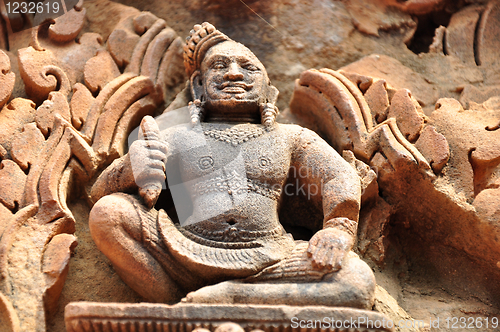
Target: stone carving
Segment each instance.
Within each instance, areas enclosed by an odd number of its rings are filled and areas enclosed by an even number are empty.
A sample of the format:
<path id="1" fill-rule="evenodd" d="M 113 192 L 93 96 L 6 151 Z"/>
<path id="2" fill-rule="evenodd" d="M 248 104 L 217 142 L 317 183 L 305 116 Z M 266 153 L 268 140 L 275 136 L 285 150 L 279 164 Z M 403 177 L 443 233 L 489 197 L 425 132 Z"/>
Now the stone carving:
<path id="1" fill-rule="evenodd" d="M 383 80 L 342 72 L 337 72 L 327 69 L 305 71 L 296 83 L 291 105 L 291 110 L 318 131 L 326 135 L 337 150 L 352 150 L 359 159 L 377 167 L 379 171 L 390 172 L 402 167 L 402 163 L 416 164 L 424 172 L 431 170 L 438 174 L 448 160 L 449 152 L 446 139 L 430 127 L 425 126 L 426 118 L 419 104 L 407 89 L 394 89 Z M 418 144 L 422 132 L 426 132 L 421 139 L 435 132 L 433 139 L 434 145 L 420 144 L 421 152 L 412 143 Z M 431 163 L 425 159 L 422 152 L 429 158 Z M 431 173 L 427 172 L 428 176 L 434 177 Z M 339 135 L 339 131 L 346 134 Z"/>
<path id="2" fill-rule="evenodd" d="M 450 145 L 454 148 L 455 156 L 450 159 L 450 167 L 460 170 L 461 176 L 454 184 L 456 190 L 462 194 L 464 199 L 470 202 L 474 206 L 479 217 L 487 224 L 495 228 L 489 231 L 496 235 L 500 231 L 495 226 L 499 222 L 497 203 L 499 192 L 499 177 L 500 153 L 498 141 L 499 133 L 497 124 L 500 114 L 492 99 L 468 110 L 464 110 L 461 104 L 457 100 L 444 98 L 439 100 L 432 117 L 440 131 L 450 136 L 450 131 L 463 133 L 460 139 L 450 138 Z M 483 241 L 494 247 L 490 236 L 484 236 Z M 444 126 L 444 117 L 448 118 Z M 489 258 L 491 254 L 484 254 Z"/>
<path id="3" fill-rule="evenodd" d="M 378 61 L 379 56 L 367 58 L 357 69 L 349 66 L 337 72 L 327 69 L 305 71 L 296 82 L 290 106 L 290 110 L 306 125 L 323 135 L 338 151 L 352 151 L 352 157 L 345 153 L 343 157 L 350 161 L 362 179 L 364 209 L 361 215 L 358 248 L 361 253 L 379 264 L 383 263 L 386 253 L 386 245 L 383 240 L 386 228 L 394 211 L 390 204 L 378 195 L 379 185 L 389 199 L 393 192 L 397 192 L 402 189 L 385 190 L 387 184 L 403 184 L 408 173 L 421 174 L 424 183 L 433 183 L 448 161 L 450 154 L 447 139 L 435 129 L 429 122 L 416 98 L 406 89 L 395 89 L 384 79 L 357 74 L 349 71 L 363 72 L 364 68 L 372 66 L 371 61 Z M 366 164 L 376 170 L 375 174 Z M 409 70 L 405 68 L 398 73 Z"/>
<path id="4" fill-rule="evenodd" d="M 127 284 L 150 301 L 174 303 L 186 295 L 184 301 L 206 303 L 262 303 L 345 306 L 366 309 L 372 308 L 375 283 L 371 270 L 351 251 L 355 238 L 360 201 L 360 184 L 356 171 L 315 133 L 298 126 L 275 123 L 277 90 L 270 83 L 263 65 L 246 47 L 231 40 L 208 23 L 195 26 L 184 48 L 184 58 L 193 100 L 190 104 L 191 123 L 170 128 L 160 133 L 152 120 L 145 118 L 141 126 L 143 138 L 132 143 L 128 154 L 117 160 L 100 175 L 91 191 L 92 200 L 96 201 L 89 218 L 91 233 L 99 249 L 110 259 L 118 273 Z M 309 242 L 295 242 L 283 229 L 277 217 L 278 203 L 291 168 L 303 168 L 315 174 L 301 181 L 321 187 L 310 202 L 324 207 L 324 228 L 316 233 Z M 177 210 L 181 223 L 177 227 L 163 210 L 151 209 L 159 193 L 157 184 L 165 178 L 165 165 L 169 184 L 176 182 L 169 174 L 179 174 L 193 204 L 193 212 L 184 221 Z M 113 192 L 139 192 L 139 197 L 126 194 Z M 244 281 L 227 281 L 238 278 Z"/>
<path id="5" fill-rule="evenodd" d="M 66 201 L 83 195 L 91 205 L 104 193 L 96 179 L 121 161 L 126 151 L 126 137 L 145 115 L 157 113 L 177 95 L 167 111 L 188 105 L 200 139 L 225 151 L 256 145 L 269 137 L 277 111 L 273 92 L 253 132 L 242 126 L 220 126 L 206 109 L 205 100 L 192 100 L 190 88 L 176 94 L 185 79 L 182 40 L 173 29 L 182 32 L 202 15 L 191 10 L 200 4 L 209 6 L 205 14 L 261 55 L 283 97 L 276 103 L 283 111 L 280 117 L 316 130 L 343 155 L 361 179 L 359 227 L 352 219 L 337 218 L 331 225 L 359 238 L 353 249 L 371 262 L 384 287 L 405 300 L 405 308 L 427 320 L 428 315 L 411 304 L 426 291 L 408 282 L 415 270 L 440 285 L 429 293 L 442 288 L 461 294 L 460 286 L 485 303 L 451 309 L 454 316 L 470 311 L 486 317 L 498 316 L 494 299 L 499 292 L 497 260 L 500 253 L 498 221 L 498 93 L 498 0 L 490 1 L 335 1 L 313 6 L 300 2 L 290 6 L 277 2 L 254 1 L 246 8 L 238 0 L 219 3 L 197 1 L 184 7 L 179 3 L 141 3 L 163 18 L 175 15 L 172 28 L 154 15 L 104 0 L 87 2 L 70 0 L 71 13 L 42 23 L 32 31 L 27 30 L 29 16 L 20 15 L 7 22 L 4 9 L 0 23 L 0 184 L 0 331 L 63 331 L 63 326 L 51 327 L 50 317 L 57 309 L 58 298 L 68 273 L 72 288 L 63 292 L 62 303 L 79 299 L 67 264 L 76 244 L 74 221 L 79 212 L 71 212 Z M 176 261 L 213 247 L 212 256 L 184 263 L 192 266 L 204 264 L 249 276 L 243 281 L 227 281 L 205 288 L 184 271 L 169 271 L 200 289 L 186 297 L 185 302 L 258 302 L 252 287 L 273 284 L 278 290 L 265 299 L 279 303 L 280 281 L 320 285 L 324 271 L 305 264 L 307 242 L 297 244 L 290 252 L 255 246 L 257 238 L 281 238 L 282 228 L 240 230 L 235 212 L 228 218 L 217 219 L 225 228 L 209 228 L 198 222 L 178 228 L 162 222 L 160 232 L 174 235 L 170 242 Z M 269 180 L 282 166 L 275 152 L 254 154 L 247 167 L 233 169 L 191 184 L 190 192 L 200 203 L 205 195 L 220 195 L 237 200 L 252 194 L 281 205 L 279 220 L 306 240 L 323 226 L 323 207 L 315 196 L 307 207 L 289 199 L 286 189 Z M 175 315 L 177 311 L 192 312 L 200 303 L 169 305 L 77 304 L 67 307 L 68 330 L 121 329 L 215 329 L 218 324 L 193 314 Z M 190 170 L 203 175 L 217 171 L 226 161 L 206 149 L 189 159 Z M 145 197 L 130 203 L 147 216 L 161 188 L 147 173 L 138 192 Z M 418 56 L 404 46 L 422 37 L 423 27 L 443 14 L 451 20 L 440 20 L 428 52 Z M 260 305 L 223 305 L 211 303 L 203 305 L 225 315 L 256 321 L 255 316 L 236 316 L 235 311 L 251 308 L 262 318 L 274 309 Z M 403 317 L 397 305 L 376 293 L 375 309 L 396 320 Z M 234 14 L 240 8 L 263 12 L 273 28 L 258 29 L 251 10 L 236 14 L 246 22 L 234 21 Z M 244 329 L 288 329 L 286 322 L 278 319 L 251 326 L 237 321 Z M 285 108 L 293 92 L 286 86 L 307 68 L 344 68 L 305 71 L 297 83 L 289 113 Z M 146 121 L 141 135 L 152 141 L 163 135 Z M 177 322 L 163 322 L 143 309 L 178 318 Z M 311 11 L 322 21 L 322 29 L 299 13 Z M 329 307 L 327 312 L 336 317 L 354 312 Z M 165 243 L 148 229 L 150 246 Z M 263 268 L 256 256 L 278 262 Z M 365 311 L 372 319 L 384 319 L 375 312 Z M 117 191 L 117 183 L 107 183 L 109 192 Z M 188 48 L 195 58 L 195 39 Z M 168 221 L 166 214 L 159 213 L 158 220 Z M 352 60 L 378 52 L 349 65 Z M 238 30 L 227 27 L 237 22 Z M 101 263 L 112 271 L 103 257 Z M 62 309 L 57 316 L 62 325 Z M 240 258 L 249 264 L 236 264 Z M 365 36 L 354 29 L 377 37 Z"/>
<path id="6" fill-rule="evenodd" d="M 256 128 L 228 128 L 224 130 L 212 129 L 205 130 L 204 134 L 210 137 L 220 141 L 224 141 L 231 144 L 235 146 L 244 142 L 248 141 L 249 139 L 259 137 L 265 133 L 264 129 L 258 127 Z"/>
<path id="7" fill-rule="evenodd" d="M 379 77 L 397 88 L 410 87 L 413 95 L 423 107 L 427 117 L 425 126 L 414 145 L 430 163 L 443 165 L 439 181 L 434 182 L 435 191 L 428 191 L 425 195 L 427 200 L 432 195 L 434 202 L 442 202 L 439 206 L 445 206 L 439 193 L 447 193 L 450 202 L 445 213 L 438 209 L 432 209 L 432 214 L 425 211 L 430 205 L 416 213 L 414 208 L 408 208 L 419 216 L 412 219 L 411 224 L 424 239 L 435 241 L 434 233 L 448 246 L 462 250 L 473 256 L 475 264 L 486 261 L 491 270 L 482 277 L 486 285 L 491 273 L 496 273 L 499 250 L 496 210 L 498 159 L 496 142 L 498 117 L 498 95 L 500 90 L 498 84 L 498 40 L 491 36 L 494 31 L 498 31 L 499 1 L 486 1 L 472 4 L 454 12 L 446 25 L 436 28 L 433 42 L 428 53 L 421 53 L 421 64 L 425 69 L 417 73 L 394 59 L 383 55 L 371 55 L 341 69 L 346 72 L 354 72 L 371 77 Z M 385 193 L 403 192 L 386 182 L 382 183 L 383 174 L 379 173 L 379 185 Z M 453 98 L 436 99 L 440 95 L 445 96 L 447 91 L 452 91 Z M 443 164 L 448 148 L 445 139 L 449 144 L 450 157 L 447 163 Z M 392 208 L 380 208 L 386 216 Z M 399 201 L 402 197 L 394 199 L 386 197 L 387 201 Z M 440 220 L 434 224 L 428 220 Z M 446 266 L 437 262 L 435 266 Z"/>
<path id="8" fill-rule="evenodd" d="M 160 56 L 151 51 L 150 42 L 155 36 L 151 32 L 134 59 L 129 62 L 126 73 L 122 74 L 104 46 L 100 36 L 90 33 L 83 34 L 77 44 L 75 40 L 83 27 L 85 12 L 80 1 L 68 14 L 61 16 L 51 25 L 43 24 L 33 29 L 31 47 L 19 50 L 19 71 L 27 93 L 34 101 L 18 98 L 8 101 L 13 88 L 15 75 L 10 71 L 9 58 L 0 51 L 2 65 L 0 103 L 3 107 L 0 116 L 0 155 L 1 159 L 0 178 L 5 190 L 0 193 L 0 283 L 2 294 L 0 298 L 2 331 L 45 331 L 45 316 L 55 312 L 68 270 L 69 258 L 77 243 L 74 233 L 74 218 L 66 203 L 66 199 L 75 192 L 74 181 L 89 182 L 97 172 L 122 153 L 129 129 L 137 125 L 137 119 L 153 112 L 164 100 L 172 84 L 160 78 L 172 66 L 179 67 L 181 58 L 175 56 L 180 48 L 173 37 L 164 45 Z M 157 34 L 164 30 L 164 22 L 149 14 L 145 29 L 156 23 L 160 28 Z M 91 65 L 104 64 L 109 70 L 101 72 Z M 171 56 L 162 60 L 165 49 Z M 141 14 L 128 20 L 142 20 Z M 138 63 L 144 65 L 142 71 Z"/>
<path id="9" fill-rule="evenodd" d="M 302 307 L 259 305 L 252 306 L 250 311 L 247 305 L 222 305 L 185 304 L 172 306 L 157 304 L 125 304 L 81 303 L 68 305 L 66 312 L 67 332 L 74 332 L 138 330 L 151 331 L 170 331 L 175 330 L 204 332 L 208 331 L 219 332 L 230 331 L 234 332 L 251 331 L 255 332 L 286 331 L 291 329 L 290 324 L 296 331 L 322 331 L 318 323 L 315 327 L 313 322 L 323 320 L 327 317 L 343 322 L 347 328 L 336 328 L 334 321 L 332 327 L 322 330 L 339 331 L 388 332 L 395 330 L 387 325 L 387 318 L 377 312 L 348 308 L 336 308 L 320 306 Z M 384 327 L 374 328 L 376 322 L 385 320 Z M 235 323 L 227 323 L 227 317 L 233 317 Z M 360 320 L 352 320 L 353 316 Z"/>
<path id="10" fill-rule="evenodd" d="M 0 64 L 2 69 L 2 73 L 0 77 L 0 83 L 2 87 L 2 93 L 0 96 L 0 107 L 3 107 L 10 97 L 12 93 L 14 86 L 15 78 L 15 74 L 10 71 L 10 60 L 4 52 L 0 50 Z"/>

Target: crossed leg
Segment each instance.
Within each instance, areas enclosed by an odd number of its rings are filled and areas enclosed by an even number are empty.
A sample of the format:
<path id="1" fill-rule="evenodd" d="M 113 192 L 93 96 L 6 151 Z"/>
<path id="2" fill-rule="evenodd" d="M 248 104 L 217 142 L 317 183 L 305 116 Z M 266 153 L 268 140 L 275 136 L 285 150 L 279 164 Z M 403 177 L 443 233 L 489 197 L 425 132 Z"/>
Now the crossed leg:
<path id="1" fill-rule="evenodd" d="M 275 276 L 266 273 L 256 276 L 251 282 L 245 281 L 227 281 L 214 285 L 204 287 L 187 295 L 183 302 L 206 303 L 240 303 L 302 305 L 318 305 L 342 307 L 348 307 L 371 310 L 374 302 L 374 295 L 376 284 L 374 276 L 369 266 L 351 251 L 344 260 L 342 268 L 336 272 L 319 274 L 312 270 L 312 265 L 307 260 L 305 250 L 306 246 L 302 246 L 302 261 L 298 264 L 287 264 L 286 260 L 281 264 L 283 268 L 279 268 L 272 272 Z"/>
<path id="2" fill-rule="evenodd" d="M 137 205 L 133 203 L 136 198 L 125 194 L 113 194 L 102 198 L 95 204 L 90 213 L 89 224 L 91 235 L 98 248 L 112 263 L 117 273 L 127 285 L 150 302 L 172 303 L 178 302 L 184 294 L 181 288 L 172 280 L 159 263 L 143 245 L 143 228 Z M 157 217 L 151 215 L 152 219 Z"/>
<path id="3" fill-rule="evenodd" d="M 343 306 L 370 310 L 374 302 L 375 278 L 370 268 L 351 251 L 343 261 L 343 267 L 337 272 L 327 272 L 317 273 L 312 267 L 306 253 L 307 243 L 300 243 L 294 250 L 295 254 L 279 263 L 246 280 L 222 282 L 211 286 L 207 286 L 188 294 L 184 301 L 202 303 L 244 303 L 267 304 L 308 305 Z M 136 198 L 125 194 L 114 194 L 101 198 L 92 208 L 89 219 L 91 235 L 100 251 L 108 257 L 114 266 L 116 271 L 123 281 L 143 297 L 152 302 L 171 303 L 178 302 L 185 294 L 182 288 L 166 273 L 164 268 L 145 246 L 144 231 L 140 213 L 145 214 L 153 221 L 157 219 L 153 212 L 140 211 L 140 204 Z"/>

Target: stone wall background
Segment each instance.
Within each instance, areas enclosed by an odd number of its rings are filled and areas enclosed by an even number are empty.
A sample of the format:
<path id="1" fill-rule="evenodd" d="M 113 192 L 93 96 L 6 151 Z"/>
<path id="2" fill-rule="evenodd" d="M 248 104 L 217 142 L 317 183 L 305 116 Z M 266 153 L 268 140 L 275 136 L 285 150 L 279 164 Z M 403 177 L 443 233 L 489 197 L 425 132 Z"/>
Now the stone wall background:
<path id="1" fill-rule="evenodd" d="M 441 190 L 462 203 L 465 212 L 479 194 L 462 182 L 465 173 L 473 171 L 467 155 L 474 144 L 484 144 L 495 139 L 492 135 L 477 140 L 478 131 L 462 132 L 470 122 L 453 121 L 445 115 L 434 113 L 435 105 L 439 98 L 456 98 L 464 109 L 486 110 L 491 113 L 500 108 L 495 96 L 499 96 L 500 68 L 495 61 L 495 43 L 479 43 L 473 36 L 472 44 L 461 24 L 489 1 L 409 1 L 373 0 L 369 1 L 297 0 L 247 0 L 140 1 L 126 0 L 115 2 L 104 0 L 89 0 L 84 3 L 87 13 L 83 32 L 101 33 L 104 43 L 117 24 L 133 12 L 148 11 L 161 18 L 184 39 L 194 24 L 208 21 L 230 37 L 248 46 L 263 62 L 273 83 L 280 91 L 278 106 L 282 112 L 280 119 L 284 122 L 296 122 L 295 118 L 287 109 L 292 95 L 294 82 L 304 70 L 311 68 L 344 69 L 386 79 L 393 87 L 410 89 L 428 117 L 443 133 L 450 143 L 452 158 L 438 181 Z M 378 283 L 414 318 L 426 321 L 430 319 L 465 316 L 490 317 L 499 316 L 499 291 L 495 285 L 500 278 L 498 267 L 487 262 L 482 263 L 471 253 L 461 249 L 460 238 L 441 242 L 433 225 L 415 223 L 422 211 L 410 211 L 407 207 L 390 216 L 389 225 L 385 231 L 384 262 L 367 259 L 375 271 Z M 64 331 L 64 305 L 73 301 L 140 302 L 141 298 L 127 287 L 114 272 L 109 262 L 95 247 L 88 231 L 88 207 L 82 199 L 76 198 L 70 207 L 77 221 L 75 234 L 80 242 L 71 261 L 69 273 L 60 301 L 59 311 L 48 321 L 48 331 Z M 428 212 L 438 225 L 440 220 L 457 218 L 457 228 L 467 224 L 468 217 L 443 208 Z M 9 39 L 9 51 L 13 54 L 29 44 L 29 34 L 24 33 Z M 439 26 L 448 27 L 450 37 L 464 35 L 463 41 L 456 42 L 451 38 L 443 39 L 444 29 Z M 22 83 L 16 82 L 15 96 L 25 97 Z M 464 135 L 474 141 L 461 150 L 464 145 L 460 140 Z M 424 188 L 412 197 L 423 198 L 426 193 Z M 495 200 L 489 199 L 482 206 L 498 205 Z M 467 9 L 471 14 L 453 15 Z M 14 72 L 17 61 L 11 57 Z M 479 119 L 473 111 L 472 119 Z M 484 46 L 482 52 L 477 43 Z"/>

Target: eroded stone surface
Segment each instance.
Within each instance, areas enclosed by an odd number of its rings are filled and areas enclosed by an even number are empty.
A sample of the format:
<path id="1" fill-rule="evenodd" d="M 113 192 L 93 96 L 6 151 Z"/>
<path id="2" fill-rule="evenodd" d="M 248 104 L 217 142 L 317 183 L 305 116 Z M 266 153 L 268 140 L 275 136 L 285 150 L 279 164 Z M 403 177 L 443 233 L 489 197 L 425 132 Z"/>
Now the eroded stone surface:
<path id="1" fill-rule="evenodd" d="M 86 63 L 84 71 L 85 84 L 89 87 L 91 92 L 95 93 L 103 87 L 121 74 L 117 65 L 113 60 L 108 51 L 99 51 L 96 56 L 92 58 Z M 82 103 L 85 105 L 85 102 Z"/>
<path id="2" fill-rule="evenodd" d="M 320 306 L 303 308 L 304 307 L 257 305 L 219 305 L 213 306 L 203 305 L 180 304 L 172 306 L 157 304 L 113 304 L 109 305 L 97 303 L 79 303 L 67 306 L 66 317 L 66 325 L 68 332 L 81 331 L 103 331 L 106 325 L 111 326 L 111 331 L 118 331 L 124 326 L 131 324 L 138 324 L 142 327 L 151 326 L 157 326 L 164 329 L 173 328 L 180 328 L 190 331 L 195 329 L 215 331 L 239 331 L 243 329 L 251 331 L 269 331 L 274 330 L 281 331 L 291 328 L 294 316 L 298 320 L 321 320 L 325 317 L 331 317 L 336 320 L 352 319 L 356 321 L 381 320 L 385 317 L 377 312 L 369 312 L 346 308 L 333 308 Z M 371 328 L 366 322 L 352 326 L 352 331 L 388 332 L 395 331 L 391 328 Z M 227 317 L 234 317 L 239 324 L 227 324 Z M 320 328 L 310 327 L 311 331 L 320 331 Z"/>
<path id="3" fill-rule="evenodd" d="M 437 99 L 437 94 L 434 87 L 430 84 L 418 73 L 406 67 L 396 60 L 385 55 L 371 55 L 340 69 L 347 72 L 352 71 L 363 75 L 385 79 L 390 85 L 397 89 L 406 88 L 410 90 L 418 102 L 423 106 L 433 105 Z"/>
<path id="4" fill-rule="evenodd" d="M 424 126 L 424 115 L 418 103 L 412 101 L 411 93 L 408 90 L 402 89 L 396 91 L 391 100 L 391 105 L 387 117 L 393 117 L 397 119 L 397 123 L 402 133 L 410 142 L 414 143 L 419 136 Z"/>
<path id="5" fill-rule="evenodd" d="M 82 7 L 83 5 L 83 0 L 80 0 L 78 4 L 74 8 L 70 10 L 64 15 L 60 16 L 54 20 L 56 22 L 49 27 L 49 38 L 59 43 L 69 42 L 74 40 L 79 34 L 84 26 L 86 13 L 86 9 Z"/>
<path id="6" fill-rule="evenodd" d="M 232 0 L 221 3 L 209 1 L 180 2 L 129 1 L 130 5 L 151 11 L 184 37 L 194 23 L 208 17 L 228 35 L 249 45 L 270 70 L 271 78 L 282 94 L 276 103 L 284 111 L 292 94 L 292 81 L 307 68 L 339 68 L 372 53 L 395 58 L 399 63 L 385 59 L 382 66 L 346 76 L 359 87 L 371 110 L 371 126 L 385 122 L 395 89 L 410 89 L 429 117 L 414 145 L 438 177 L 433 181 L 421 181 L 418 169 L 388 161 L 388 155 L 379 150 L 365 160 L 378 176 L 362 208 L 358 238 L 360 252 L 375 263 L 374 269 L 385 267 L 381 276 L 395 275 L 393 284 L 404 284 L 401 291 L 397 286 L 387 288 L 411 314 L 419 318 L 459 316 L 465 311 L 492 317 L 496 315 L 495 288 L 498 244 L 495 240 L 497 225 L 498 150 L 496 143 L 499 77 L 497 35 L 498 1 L 474 1 L 456 3 L 437 1 L 374 1 L 367 4 L 373 13 L 365 13 L 341 2 L 246 2 L 252 10 Z M 86 19 L 81 14 L 71 29 L 59 29 L 59 37 L 53 33 L 61 24 L 42 29 L 38 35 L 39 49 L 21 63 L 21 71 L 30 66 L 25 64 L 50 51 L 57 66 L 67 75 L 69 84 L 62 80 L 61 72 L 50 73 L 44 78 L 57 81 L 55 88 L 64 87 L 71 117 L 64 106 L 65 116 L 58 120 L 53 111 L 45 112 L 51 119 L 42 119 L 45 145 L 35 121 L 36 110 L 46 100 L 54 85 L 40 89 L 29 76 L 25 88 L 37 103 L 18 98 L 27 98 L 22 75 L 18 67 L 17 51 L 31 44 L 31 31 L 0 34 L 0 45 L 9 46 L 10 70 L 4 65 L 3 78 L 17 77 L 11 95 L 2 83 L 4 107 L 0 113 L 0 157 L 16 164 L 27 179 L 22 212 L 0 205 L 1 262 L 2 286 L 17 289 L 16 297 L 3 297 L 0 328 L 18 329 L 16 319 L 27 332 L 45 320 L 37 312 L 45 285 L 21 268 L 29 264 L 36 271 L 41 271 L 41 255 L 26 259 L 25 251 L 42 252 L 54 232 L 71 232 L 71 219 L 52 219 L 58 213 L 65 214 L 64 198 L 68 190 L 81 187 L 99 168 L 126 151 L 123 139 L 136 119 L 153 112 L 163 90 L 163 99 L 173 98 L 175 86 L 185 79 L 181 65 L 162 66 L 156 80 L 161 82 L 155 96 L 138 102 L 127 113 L 125 108 L 115 111 L 122 124 L 102 126 L 99 156 L 92 153 L 93 127 L 104 110 L 111 96 L 120 89 L 119 97 L 127 97 L 128 78 L 118 78 L 115 66 L 104 68 L 105 76 L 86 88 L 83 67 L 100 50 L 111 54 L 121 73 L 131 61 L 133 53 L 150 55 L 143 67 L 140 55 L 133 71 L 154 78 L 163 42 L 171 37 L 167 31 L 142 38 L 157 21 L 153 14 L 141 14 L 137 9 L 102 0 L 85 1 Z M 93 299 L 116 298 L 120 301 L 139 301 L 139 295 L 121 297 L 113 293 L 127 293 L 102 254 L 95 265 L 109 273 L 92 286 Z M 403 12 L 422 18 L 453 14 L 449 23 L 441 20 L 429 52 L 415 50 L 414 45 L 422 36 Z M 177 63 L 182 54 L 182 43 L 178 37 L 161 60 L 164 64 Z M 82 277 L 81 282 L 72 282 L 73 300 L 89 299 L 86 290 L 90 279 Z M 40 219 L 31 219 L 30 204 L 39 201 L 39 192 L 44 197 L 46 209 Z M 322 211 L 304 209 L 292 219 L 311 219 Z M 441 101 L 434 112 L 434 102 L 441 97 L 460 98 L 463 110 L 454 102 Z M 186 106 L 190 99 L 183 93 L 171 109 Z M 382 145 L 390 151 L 400 147 L 386 139 Z M 476 33 L 472 35 L 477 14 L 482 17 Z M 141 39 L 151 40 L 153 47 L 144 49 Z M 311 231 L 302 229 L 294 233 L 307 238 Z M 77 175 L 71 183 L 65 164 Z M 84 258 L 80 258 L 79 273 L 86 271 Z M 28 296 L 22 295 L 38 287 L 43 291 Z M 399 166 L 407 177 L 394 176 Z M 24 19 L 20 16 L 10 23 L 22 25 Z M 59 324 L 54 331 L 64 330 L 59 312 Z M 24 145 L 33 136 L 33 148 Z M 269 25 L 254 14 L 252 9 L 267 20 Z M 451 159 L 446 164 L 448 141 Z M 405 158 L 406 154 L 396 154 L 389 158 Z M 83 138 L 73 129 L 86 131 Z M 24 223 L 35 229 L 17 228 Z M 11 248 L 12 254 L 6 257 L 5 248 Z M 32 226 L 41 221 L 45 228 Z M 70 298 L 62 293 L 63 304 Z M 397 130 L 403 119 L 393 124 Z M 285 112 L 284 118 L 296 120 Z M 27 243 L 23 236 L 35 240 Z M 61 183 L 59 193 L 55 183 Z M 113 134 L 102 134 L 107 129 Z"/>
<path id="7" fill-rule="evenodd" d="M 3 60 L 4 96 L 2 103 L 7 102 L 12 85 L 8 80 L 14 77 L 9 71 L 13 69 L 24 82 L 26 92 L 33 100 L 16 98 L 5 104 L 0 114 L 0 156 L 2 160 L 0 172 L 3 188 L 1 192 L 0 261 L 1 286 L 6 295 L 2 300 L 2 328 L 11 331 L 46 331 L 45 317 L 50 317 L 58 310 L 58 300 L 68 273 L 70 256 L 76 244 L 74 218 L 66 203 L 66 199 L 78 191 L 76 183 L 87 183 L 101 167 L 105 166 L 110 155 L 115 155 L 124 147 L 127 134 L 144 115 L 153 113 L 176 80 L 165 81 L 164 74 L 176 72 L 169 68 L 176 62 L 181 63 L 174 55 L 148 68 L 162 78 L 142 76 L 139 80 L 141 86 L 136 91 L 133 84 L 124 84 L 137 75 L 125 75 L 125 80 L 112 58 L 103 49 L 102 39 L 98 34 L 86 33 L 80 35 L 85 23 L 85 13 L 81 1 L 68 16 L 61 16 L 52 26 L 42 25 L 32 31 L 30 48 L 27 44 L 18 52 L 19 67 L 9 68 L 7 59 Z M 87 74 L 88 80 L 84 80 L 84 63 L 96 56 L 100 58 L 89 63 L 107 68 L 102 76 Z M 113 110 L 101 117 L 101 111 L 110 99 Z M 116 117 L 113 127 L 102 125 L 110 115 Z M 78 129 L 91 130 L 93 134 L 86 138 Z M 20 32 L 15 42 L 21 42 L 26 33 Z M 123 96 L 122 104 L 115 102 Z M 142 62 L 142 57 L 138 54 L 137 61 Z M 102 130 L 112 130 L 104 135 Z M 12 42 L 12 49 L 18 44 Z M 16 86 L 16 93 L 22 85 Z M 11 310 L 12 306 L 21 309 Z M 92 147 L 94 141 L 96 152 Z"/>
<path id="8" fill-rule="evenodd" d="M 379 30 L 389 30 L 398 28 L 406 33 L 405 41 L 410 40 L 415 32 L 417 24 L 408 14 L 398 11 L 391 11 L 389 7 L 399 4 L 395 2 L 391 3 L 388 1 L 379 1 L 367 2 L 354 0 L 347 2 L 347 7 L 352 18 L 354 26 L 360 31 L 375 36 L 379 36 Z M 416 12 L 406 9 L 412 14 Z M 389 6 L 385 7 L 387 2 Z"/>
<path id="9" fill-rule="evenodd" d="M 481 9 L 480 7 L 469 7 L 451 17 L 450 23 L 446 29 L 446 36 L 445 52 L 450 55 L 459 57 L 461 61 L 470 65 L 475 65 L 476 61 L 475 56 L 475 49 L 474 45 L 476 36 L 476 26 L 480 17 Z"/>
<path id="10" fill-rule="evenodd" d="M 496 55 L 500 46 L 497 38 L 495 38 L 498 32 L 500 20 L 500 2 L 496 0 L 489 1 L 481 17 L 481 20 L 478 27 L 477 37 L 478 59 L 478 65 L 489 66 L 487 67 L 498 65 L 498 58 Z"/>
<path id="11" fill-rule="evenodd" d="M 25 124 L 32 122 L 34 123 L 36 111 L 34 102 L 30 100 L 20 98 L 16 98 L 7 105 L 5 105 L 0 113 L 0 144 L 5 152 L 0 154 L 4 159 L 8 156 L 12 146 L 12 142 L 22 130 Z"/>
<path id="12" fill-rule="evenodd" d="M 8 56 L 0 49 L 0 65 L 2 73 L 1 72 L 0 81 L 1 90 L 0 95 L 0 107 L 3 107 L 10 97 L 14 88 L 15 78 L 15 74 L 10 71 L 11 67 L 10 64 L 10 60 Z"/>
<path id="13" fill-rule="evenodd" d="M 435 128 L 429 125 L 425 127 L 415 144 L 416 147 L 430 163 L 432 168 L 436 172 L 440 172 L 449 160 L 450 154 L 449 147 L 445 137 L 441 134 L 436 131 Z"/>
<path id="14" fill-rule="evenodd" d="M 12 144 L 12 148 L 11 152 L 12 158 L 26 172 L 30 166 L 36 163 L 45 141 L 45 138 L 40 130 L 36 126 L 33 122 L 25 125 L 21 134 L 16 137 Z"/>
<path id="15" fill-rule="evenodd" d="M 89 221 L 92 235 L 98 247 L 111 261 L 126 283 L 148 300 L 158 302 L 175 302 L 190 291 L 183 301 L 201 303 L 239 303 L 241 299 L 253 304 L 326 305 L 371 309 L 375 284 L 372 273 L 356 255 L 349 252 L 354 242 L 361 196 L 360 182 L 353 168 L 316 134 L 298 126 L 279 125 L 275 122 L 277 89 L 270 84 L 265 68 L 249 49 L 235 42 L 208 23 L 194 26 L 184 48 L 184 63 L 191 83 L 190 123 L 161 131 L 156 123 L 149 117 L 142 119 L 139 139 L 130 146 L 129 153 L 106 169 L 94 184 L 91 194 L 94 204 Z M 295 242 L 283 229 L 277 217 L 277 202 L 282 195 L 287 175 L 293 168 L 315 170 L 317 175 L 299 178 L 307 185 L 322 183 L 311 203 L 324 206 L 323 228 L 314 235 L 309 242 Z M 176 207 L 181 226 L 177 229 L 165 211 L 152 209 L 157 201 L 165 176 L 180 173 L 190 196 L 194 210 L 189 214 Z M 144 17 L 145 25 L 161 28 L 164 24 Z M 238 149 L 243 157 L 232 160 L 233 149 Z M 246 282 L 219 282 L 238 278 L 246 278 Z M 200 138 L 206 147 L 200 150 L 198 145 Z M 180 168 L 175 160 L 177 154 L 181 161 Z M 121 192 L 138 193 L 135 197 Z M 141 235 L 148 228 L 151 235 Z"/>

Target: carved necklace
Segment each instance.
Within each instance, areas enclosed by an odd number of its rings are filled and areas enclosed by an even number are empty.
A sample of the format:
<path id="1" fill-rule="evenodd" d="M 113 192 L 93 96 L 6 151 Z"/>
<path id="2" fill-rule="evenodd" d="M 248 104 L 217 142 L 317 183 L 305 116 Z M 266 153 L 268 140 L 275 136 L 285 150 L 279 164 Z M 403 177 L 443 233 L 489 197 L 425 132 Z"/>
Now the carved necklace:
<path id="1" fill-rule="evenodd" d="M 265 133 L 265 129 L 259 126 L 253 125 L 249 127 L 237 127 L 227 128 L 223 130 L 213 128 L 204 130 L 205 135 L 214 139 L 220 141 L 226 142 L 236 146 L 245 142 L 252 138 L 259 137 Z"/>

